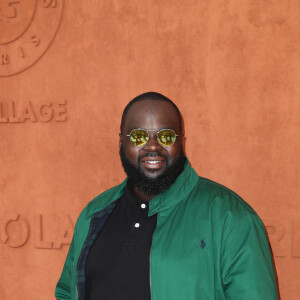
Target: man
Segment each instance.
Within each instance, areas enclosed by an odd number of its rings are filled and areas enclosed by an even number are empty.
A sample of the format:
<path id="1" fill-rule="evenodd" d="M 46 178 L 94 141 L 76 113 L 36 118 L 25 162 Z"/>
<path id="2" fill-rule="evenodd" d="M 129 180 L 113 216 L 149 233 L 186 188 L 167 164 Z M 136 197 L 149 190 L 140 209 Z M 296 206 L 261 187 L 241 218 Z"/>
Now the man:
<path id="1" fill-rule="evenodd" d="M 77 222 L 73 238 L 62 274 L 56 288 L 56 299 L 105 300 L 125 299 L 130 300 L 194 300 L 198 299 L 215 300 L 231 299 L 238 300 L 273 300 L 278 299 L 273 266 L 268 242 L 262 222 L 252 208 L 233 192 L 219 184 L 198 176 L 189 163 L 184 154 L 182 145 L 183 139 L 182 120 L 177 106 L 170 100 L 161 94 L 151 92 L 138 96 L 129 103 L 123 113 L 120 131 L 120 155 L 123 167 L 128 177 L 123 183 L 101 194 L 88 204 L 81 214 Z"/>

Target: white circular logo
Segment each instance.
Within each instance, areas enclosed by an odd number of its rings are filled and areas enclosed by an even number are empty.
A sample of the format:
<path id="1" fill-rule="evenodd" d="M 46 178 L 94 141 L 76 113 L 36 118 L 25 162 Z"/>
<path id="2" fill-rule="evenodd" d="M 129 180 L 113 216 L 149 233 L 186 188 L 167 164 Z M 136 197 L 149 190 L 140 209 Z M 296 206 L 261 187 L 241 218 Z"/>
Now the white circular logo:
<path id="1" fill-rule="evenodd" d="M 61 19 L 63 4 L 63 0 L 0 0 L 0 76 L 7 76 L 19 73 L 31 66 L 41 57 L 50 45 L 57 31 Z"/>

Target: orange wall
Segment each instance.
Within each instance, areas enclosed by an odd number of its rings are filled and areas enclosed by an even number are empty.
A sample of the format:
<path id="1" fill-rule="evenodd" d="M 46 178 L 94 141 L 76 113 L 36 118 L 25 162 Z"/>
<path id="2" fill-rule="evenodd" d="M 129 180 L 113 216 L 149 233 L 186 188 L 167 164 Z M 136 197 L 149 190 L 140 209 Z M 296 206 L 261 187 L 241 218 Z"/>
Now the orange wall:
<path id="1" fill-rule="evenodd" d="M 186 133 L 186 153 L 198 174 L 217 181 L 233 189 L 252 205 L 262 218 L 269 231 L 283 300 L 300 300 L 300 217 L 299 212 L 300 128 L 300 0 L 247 0 L 243 1 L 215 0 L 210 1 L 192 0 L 129 0 L 84 0 L 22 0 L 9 6 L 10 0 L 0 1 L 0 260 L 0 300 L 18 300 L 53 299 L 54 288 L 62 269 L 76 218 L 84 206 L 96 195 L 121 181 L 124 176 L 118 156 L 118 129 L 123 108 L 130 99 L 145 91 L 158 91 L 173 99 L 178 105 L 184 117 Z"/>

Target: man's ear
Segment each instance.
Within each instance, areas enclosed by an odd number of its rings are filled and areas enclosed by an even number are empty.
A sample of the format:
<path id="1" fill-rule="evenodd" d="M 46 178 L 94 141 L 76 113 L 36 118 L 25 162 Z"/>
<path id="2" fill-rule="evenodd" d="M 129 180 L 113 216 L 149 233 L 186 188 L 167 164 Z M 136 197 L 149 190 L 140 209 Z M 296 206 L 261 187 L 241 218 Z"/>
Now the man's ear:
<path id="1" fill-rule="evenodd" d="M 120 132 L 119 135 L 119 151 L 122 145 L 122 142 L 123 136 Z"/>

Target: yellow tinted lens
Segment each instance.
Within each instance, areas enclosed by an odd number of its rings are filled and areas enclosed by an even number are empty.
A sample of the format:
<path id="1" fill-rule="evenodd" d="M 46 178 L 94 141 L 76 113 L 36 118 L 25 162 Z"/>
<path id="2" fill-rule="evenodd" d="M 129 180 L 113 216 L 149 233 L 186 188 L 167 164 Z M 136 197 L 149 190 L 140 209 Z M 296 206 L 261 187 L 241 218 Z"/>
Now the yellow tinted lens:
<path id="1" fill-rule="evenodd" d="M 175 143 L 176 137 L 176 135 L 174 131 L 170 129 L 166 129 L 159 131 L 157 135 L 159 143 L 163 146 L 167 147 L 171 146 Z"/>
<path id="2" fill-rule="evenodd" d="M 140 129 L 134 129 L 136 130 L 132 130 L 130 134 L 130 140 L 137 146 L 142 146 L 146 144 L 149 139 L 149 135 L 148 135 L 147 131 Z"/>

